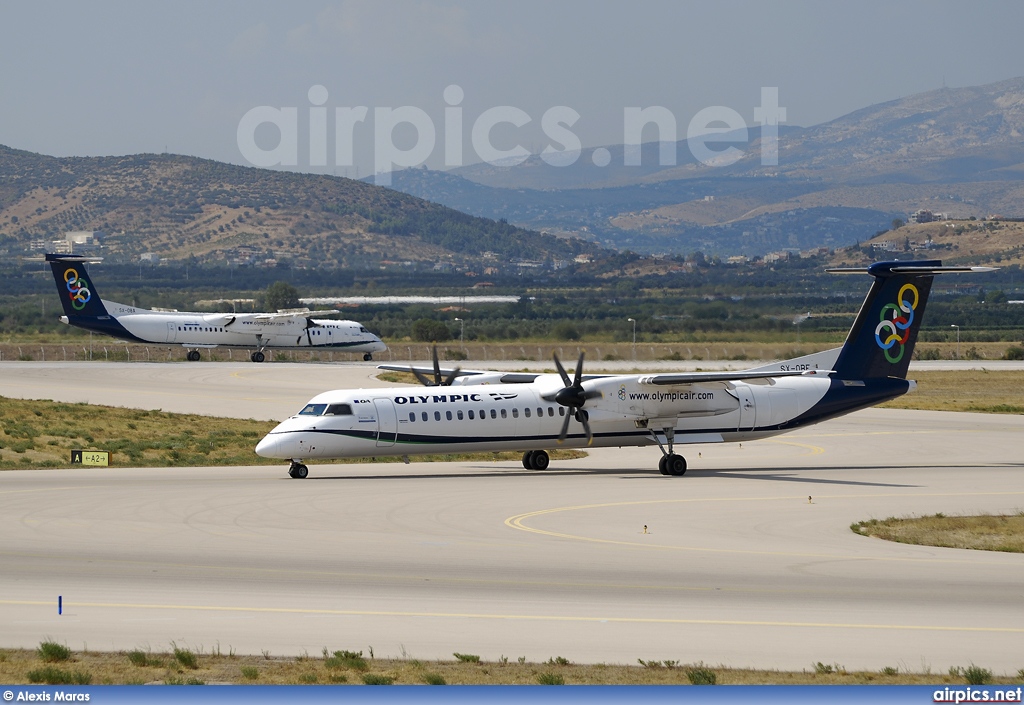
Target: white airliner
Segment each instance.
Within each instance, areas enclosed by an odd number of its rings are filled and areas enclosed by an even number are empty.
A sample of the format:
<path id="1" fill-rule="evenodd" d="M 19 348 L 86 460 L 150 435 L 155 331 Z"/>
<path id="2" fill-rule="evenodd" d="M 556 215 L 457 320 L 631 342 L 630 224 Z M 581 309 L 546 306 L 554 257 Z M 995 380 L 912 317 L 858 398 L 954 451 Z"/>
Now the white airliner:
<path id="1" fill-rule="evenodd" d="M 210 349 L 222 346 L 252 349 L 250 359 L 254 362 L 264 362 L 266 348 L 285 349 L 325 348 L 347 352 L 363 352 L 363 360 L 370 361 L 373 353 L 387 350 L 386 344 L 357 322 L 346 320 L 326 320 L 313 317 L 338 313 L 334 311 L 289 310 L 276 313 L 206 313 L 143 309 L 114 302 L 101 300 L 85 269 L 85 264 L 101 260 L 71 255 L 46 254 L 45 259 L 51 266 L 65 314 L 60 320 L 64 323 L 126 340 L 156 344 L 175 344 L 186 348 L 188 361 L 199 361 L 201 349 Z"/>
<path id="2" fill-rule="evenodd" d="M 385 369 L 412 371 L 427 388 L 409 387 L 329 391 L 315 397 L 296 415 L 282 422 L 258 443 L 256 453 L 264 457 L 290 460 L 290 477 L 306 478 L 308 460 L 479 451 L 524 451 L 523 466 L 540 471 L 548 467 L 550 447 L 658 445 L 663 450 L 658 470 L 667 475 L 684 475 L 688 463 L 675 449 L 680 444 L 736 442 L 766 438 L 878 404 L 908 392 L 917 385 L 905 378 L 935 273 L 993 271 L 986 267 L 943 267 L 940 261 L 880 262 L 865 268 L 828 271 L 871 274 L 874 281 L 842 347 L 745 371 L 609 375 L 584 375 L 582 353 L 571 380 L 556 357 L 557 374 L 510 373 L 440 369 L 435 352 L 433 369 L 380 365 Z"/>

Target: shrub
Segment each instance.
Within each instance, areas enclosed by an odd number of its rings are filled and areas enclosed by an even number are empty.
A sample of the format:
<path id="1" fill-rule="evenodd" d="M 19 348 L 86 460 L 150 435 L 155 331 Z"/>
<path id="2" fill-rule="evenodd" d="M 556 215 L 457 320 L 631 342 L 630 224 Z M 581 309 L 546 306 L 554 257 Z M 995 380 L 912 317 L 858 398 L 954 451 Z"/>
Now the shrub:
<path id="1" fill-rule="evenodd" d="M 445 678 L 439 674 L 433 673 L 427 673 L 423 675 L 423 682 L 428 685 L 432 685 L 434 686 L 447 684 Z"/>
<path id="2" fill-rule="evenodd" d="M 714 671 L 704 666 L 703 663 L 699 663 L 693 668 L 687 670 L 686 674 L 689 681 L 692 685 L 717 685 L 717 677 Z"/>
<path id="3" fill-rule="evenodd" d="M 172 643 L 173 652 L 175 660 L 183 667 L 191 669 L 196 669 L 198 666 L 197 657 L 195 653 L 186 648 L 180 648 L 173 644 Z"/>
<path id="4" fill-rule="evenodd" d="M 194 677 L 183 678 L 171 677 L 164 680 L 165 685 L 184 685 L 188 686 L 195 685 L 205 685 L 205 681 Z"/>
<path id="5" fill-rule="evenodd" d="M 314 684 L 318 682 L 318 677 L 316 673 L 306 673 L 299 676 L 299 681 L 303 683 Z"/>
<path id="6" fill-rule="evenodd" d="M 258 679 L 259 675 L 259 671 L 256 667 L 252 666 L 243 666 L 241 669 L 242 676 L 248 680 L 254 680 Z"/>
<path id="7" fill-rule="evenodd" d="M 1024 347 L 1018 346 L 1009 346 L 1003 354 L 1003 360 L 1024 360 Z"/>
<path id="8" fill-rule="evenodd" d="M 992 678 L 992 674 L 991 670 L 973 664 L 963 669 L 962 674 L 967 684 L 974 685 L 984 685 L 990 683 Z"/>
<path id="9" fill-rule="evenodd" d="M 571 665 L 570 661 L 563 657 L 560 656 L 549 659 L 548 665 L 555 665 L 564 666 Z"/>
<path id="10" fill-rule="evenodd" d="M 886 666 L 881 671 L 883 675 L 890 676 L 894 676 L 898 675 L 899 671 L 898 667 Z"/>
<path id="11" fill-rule="evenodd" d="M 368 669 L 368 664 L 361 651 L 357 652 L 345 650 L 339 650 L 334 652 L 332 656 L 325 658 L 324 662 L 326 667 L 332 669 L 347 668 L 360 671 Z"/>
<path id="12" fill-rule="evenodd" d="M 88 672 L 64 670 L 53 666 L 47 666 L 42 668 L 33 670 L 28 672 L 27 677 L 30 683 L 40 683 L 52 685 L 90 685 L 92 677 Z"/>
<path id="13" fill-rule="evenodd" d="M 151 658 L 150 655 L 140 650 L 133 650 L 127 654 L 127 658 L 132 665 L 139 667 L 154 666 L 159 665 L 158 661 Z"/>
<path id="14" fill-rule="evenodd" d="M 564 685 L 565 683 L 564 679 L 560 674 L 546 673 L 542 673 L 537 676 L 537 682 L 541 685 Z"/>
<path id="15" fill-rule="evenodd" d="M 376 674 L 364 674 L 362 680 L 365 685 L 392 685 L 395 680 L 393 677 Z"/>
<path id="16" fill-rule="evenodd" d="M 39 657 L 45 662 L 51 663 L 65 661 L 69 660 L 71 656 L 71 650 L 66 646 L 53 641 L 45 641 L 41 642 L 37 650 Z"/>
<path id="17" fill-rule="evenodd" d="M 472 654 L 463 654 L 456 652 L 452 655 L 461 662 L 472 663 L 480 663 L 480 656 Z"/>
<path id="18" fill-rule="evenodd" d="M 817 662 L 814 666 L 816 674 L 831 674 L 835 672 L 833 665 L 829 664 L 825 664 L 821 662 Z"/>

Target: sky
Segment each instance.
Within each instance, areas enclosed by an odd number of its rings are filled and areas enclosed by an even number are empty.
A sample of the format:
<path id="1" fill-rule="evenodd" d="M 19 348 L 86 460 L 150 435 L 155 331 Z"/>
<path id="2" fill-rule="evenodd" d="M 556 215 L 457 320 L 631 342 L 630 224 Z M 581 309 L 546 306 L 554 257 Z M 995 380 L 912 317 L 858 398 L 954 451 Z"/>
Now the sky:
<path id="1" fill-rule="evenodd" d="M 753 127 L 763 88 L 776 87 L 786 124 L 807 126 L 831 120 L 856 109 L 937 88 L 979 85 L 1024 75 L 1018 28 L 1024 25 L 1024 3 L 1016 1 L 896 0 L 845 2 L 786 0 L 640 1 L 301 0 L 289 3 L 230 0 L 202 2 L 70 2 L 5 0 L 0 6 L 0 144 L 55 156 L 94 156 L 166 151 L 229 162 L 362 177 L 395 160 L 437 168 L 480 161 L 474 130 L 496 115 L 493 125 L 481 133 L 495 150 L 569 149 L 568 131 L 584 148 L 623 143 L 625 109 L 659 106 L 676 118 L 676 138 L 685 138 L 690 121 L 705 108 L 724 105 Z M 659 136 L 652 125 L 644 133 L 645 142 Z"/>

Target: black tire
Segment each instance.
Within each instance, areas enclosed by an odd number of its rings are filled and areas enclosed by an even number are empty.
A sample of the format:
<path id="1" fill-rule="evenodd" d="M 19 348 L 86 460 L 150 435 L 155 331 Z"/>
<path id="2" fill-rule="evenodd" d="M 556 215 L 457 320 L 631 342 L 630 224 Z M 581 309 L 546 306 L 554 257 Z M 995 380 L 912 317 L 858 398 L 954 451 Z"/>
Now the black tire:
<path id="1" fill-rule="evenodd" d="M 308 467 L 302 464 L 298 464 L 293 467 L 289 474 L 296 479 L 305 479 L 308 475 Z"/>
<path id="2" fill-rule="evenodd" d="M 542 450 L 536 450 L 538 451 L 533 451 L 532 464 L 534 470 L 542 471 L 548 469 L 550 462 L 550 458 L 547 452 Z"/>
<path id="3" fill-rule="evenodd" d="M 528 451 L 523 454 L 522 463 L 524 468 L 529 470 L 533 469 L 533 459 L 534 451 Z"/>
<path id="4" fill-rule="evenodd" d="M 363 356 L 363 360 L 368 362 L 373 360 L 372 359 L 372 354 L 366 352 Z"/>
<path id="5" fill-rule="evenodd" d="M 662 475 L 667 475 L 669 474 L 668 470 L 666 466 L 667 456 L 663 455 L 659 460 L 658 466 L 659 470 Z"/>
<path id="6" fill-rule="evenodd" d="M 666 459 L 666 468 L 671 476 L 681 476 L 685 474 L 687 467 L 686 459 L 683 456 L 675 454 L 670 454 Z"/>
<path id="7" fill-rule="evenodd" d="M 197 351 L 189 351 L 187 354 L 187 360 L 193 362 L 200 361 L 200 353 Z"/>
<path id="8" fill-rule="evenodd" d="M 265 361 L 265 357 L 264 353 L 258 351 L 253 353 L 252 360 L 257 363 L 261 363 Z"/>

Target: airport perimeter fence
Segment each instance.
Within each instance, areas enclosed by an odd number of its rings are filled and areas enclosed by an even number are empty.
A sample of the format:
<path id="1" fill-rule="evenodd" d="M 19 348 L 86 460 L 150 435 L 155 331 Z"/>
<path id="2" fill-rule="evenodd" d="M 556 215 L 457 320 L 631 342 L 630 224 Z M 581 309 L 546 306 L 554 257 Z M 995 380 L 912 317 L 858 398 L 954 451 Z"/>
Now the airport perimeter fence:
<path id="1" fill-rule="evenodd" d="M 606 361 L 694 361 L 711 360 L 754 361 L 787 359 L 816 352 L 832 346 L 824 344 L 742 343 L 638 343 L 635 349 L 628 343 L 505 344 L 472 342 L 464 345 L 450 342 L 437 345 L 441 365 L 450 366 L 467 359 L 475 364 L 497 361 L 550 362 L 554 353 L 569 367 L 583 350 L 591 364 Z M 90 345 L 87 341 L 64 344 L 0 343 L 0 362 L 17 361 L 184 362 L 187 350 L 180 346 L 148 345 L 125 343 L 110 339 Z M 267 349 L 267 362 L 362 363 L 363 354 L 333 350 L 287 350 Z M 414 361 L 429 364 L 432 344 L 428 343 L 391 342 L 387 351 L 375 354 L 373 363 Z M 960 357 L 965 359 L 1003 360 L 1010 342 L 961 344 Z M 919 343 L 915 352 L 916 359 L 955 359 L 958 352 L 954 343 Z M 203 361 L 232 362 L 249 362 L 250 350 L 239 348 L 216 348 L 200 350 Z"/>

